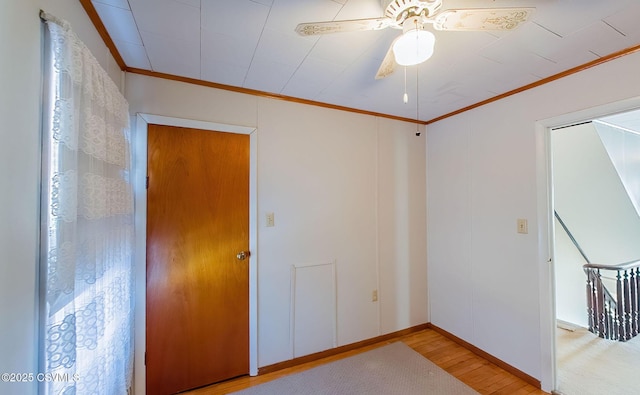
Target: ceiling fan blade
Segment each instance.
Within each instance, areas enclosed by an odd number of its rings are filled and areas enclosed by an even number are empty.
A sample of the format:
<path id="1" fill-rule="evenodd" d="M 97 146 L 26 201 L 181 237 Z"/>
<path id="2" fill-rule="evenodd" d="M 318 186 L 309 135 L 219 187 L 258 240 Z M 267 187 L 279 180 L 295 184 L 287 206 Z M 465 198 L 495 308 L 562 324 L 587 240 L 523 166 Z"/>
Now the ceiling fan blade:
<path id="1" fill-rule="evenodd" d="M 382 18 L 377 18 L 353 20 L 332 21 L 309 23 L 304 23 L 298 24 L 295 30 L 299 34 L 305 36 L 343 32 L 375 30 L 381 30 L 391 25 L 391 19 L 384 17 Z"/>
<path id="2" fill-rule="evenodd" d="M 399 37 L 394 40 L 390 46 L 377 72 L 375 78 L 376 80 L 384 78 L 390 75 L 395 71 L 396 63 L 394 54 L 393 49 L 393 44 L 397 41 Z"/>
<path id="3" fill-rule="evenodd" d="M 434 19 L 433 25 L 436 30 L 453 31 L 472 31 L 495 30 L 511 30 L 516 28 L 527 20 L 536 8 L 488 8 L 486 9 L 458 9 L 446 10 L 436 15 Z"/>

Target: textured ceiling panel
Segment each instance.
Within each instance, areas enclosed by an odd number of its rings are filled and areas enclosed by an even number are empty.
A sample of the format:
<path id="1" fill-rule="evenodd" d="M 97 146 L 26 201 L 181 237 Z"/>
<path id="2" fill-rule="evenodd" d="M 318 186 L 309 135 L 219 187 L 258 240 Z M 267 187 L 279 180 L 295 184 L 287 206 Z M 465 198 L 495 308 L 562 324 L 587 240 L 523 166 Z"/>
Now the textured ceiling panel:
<path id="1" fill-rule="evenodd" d="M 620 47 L 633 45 L 626 37 L 606 23 L 602 21 L 597 21 L 590 25 L 577 31 L 566 37 L 564 39 L 570 47 L 577 48 L 582 48 L 586 51 L 589 51 L 601 57 L 616 51 Z"/>
<path id="2" fill-rule="evenodd" d="M 129 0 L 131 8 L 136 20 L 138 28 L 141 32 L 147 32 L 152 33 L 157 36 L 169 38 L 174 40 L 196 42 L 199 44 L 200 38 L 200 8 L 173 0 Z M 163 56 L 168 57 L 173 56 L 167 53 Z"/>
<path id="3" fill-rule="evenodd" d="M 95 4 L 94 5 L 99 3 L 102 4 L 106 5 L 120 8 L 128 10 L 130 9 L 129 4 L 127 0 L 93 0 L 91 1 Z"/>
<path id="4" fill-rule="evenodd" d="M 640 30 L 639 26 L 640 12 L 640 1 L 636 1 L 628 7 L 621 10 L 616 13 L 604 18 L 603 21 L 622 33 L 631 43 L 640 43 Z"/>
<path id="5" fill-rule="evenodd" d="M 635 132 L 640 133 L 640 110 L 636 110 L 601 118 L 600 120 Z"/>
<path id="6" fill-rule="evenodd" d="M 129 67 L 143 69 L 151 69 L 151 65 L 149 60 L 147 56 L 146 49 L 141 45 L 115 40 L 114 42 L 117 47 L 119 52 L 122 56 L 123 60 Z"/>
<path id="7" fill-rule="evenodd" d="M 294 30 L 297 24 L 303 22 L 307 22 L 331 20 L 335 19 L 337 15 L 343 7 L 343 5 L 330 0 L 274 0 L 269 12 L 268 19 L 266 25 L 269 29 L 282 31 L 292 35 L 292 36 L 299 37 Z"/>
<path id="8" fill-rule="evenodd" d="M 230 62 L 220 60 L 218 56 L 209 57 L 205 54 L 202 59 L 201 79 L 208 81 L 214 81 L 220 84 L 240 87 L 244 86 L 244 82 L 247 74 L 247 69 Z"/>
<path id="9" fill-rule="evenodd" d="M 343 0 L 335 3 L 337 3 L 342 5 L 339 12 L 336 16 L 336 19 L 352 19 L 375 18 L 380 17 L 384 15 L 384 11 L 379 0 L 353 0 L 349 1 Z"/>
<path id="10" fill-rule="evenodd" d="M 244 85 L 244 87 L 272 93 L 279 93 L 291 77 L 295 70 L 295 66 L 281 63 L 277 59 L 267 58 L 257 58 L 253 60 L 251 68 L 247 74 Z"/>
<path id="11" fill-rule="evenodd" d="M 298 23 L 379 17 L 384 15 L 379 0 L 93 0 L 94 6 L 128 67 L 145 69 L 235 86 L 397 116 L 428 120 L 608 55 L 640 44 L 640 0 L 443 0 L 442 9 L 475 8 L 536 7 L 531 19 L 515 30 L 470 32 L 436 31 L 428 23 L 426 29 L 435 32 L 436 42 L 434 56 L 421 65 L 406 68 L 397 66 L 394 73 L 378 81 L 374 77 L 392 41 L 403 32 L 397 29 L 301 36 L 294 31 Z M 411 102 L 404 104 L 401 97 L 406 90 Z"/>
<path id="12" fill-rule="evenodd" d="M 304 40 L 300 40 L 293 38 L 289 35 L 275 30 L 265 29 L 262 33 L 259 46 L 255 52 L 255 58 L 260 59 L 269 59 L 281 63 L 290 65 L 295 69 L 306 57 L 312 47 L 312 43 Z"/>
<path id="13" fill-rule="evenodd" d="M 536 22 L 553 32 L 563 37 L 575 32 L 584 27 L 618 12 L 634 4 L 637 0 L 560 0 L 541 2 L 536 7 L 538 8 L 534 18 Z"/>
<path id="14" fill-rule="evenodd" d="M 199 43 L 174 39 L 170 39 L 153 33 L 146 32 L 142 32 L 142 36 L 148 56 L 154 71 L 197 79 L 201 78 L 200 69 L 200 48 Z M 171 53 L 171 57 L 166 55 Z"/>
<path id="15" fill-rule="evenodd" d="M 249 43 L 244 38 L 222 33 L 216 33 L 207 31 L 203 31 L 201 39 L 202 41 L 202 49 L 203 57 L 222 63 L 232 64 L 240 68 L 247 70 L 250 65 L 256 49 L 255 44 Z"/>
<path id="16" fill-rule="evenodd" d="M 247 0 L 237 0 L 228 2 L 220 1 L 204 1 L 201 8 L 202 18 L 202 29 L 211 32 L 225 34 L 239 38 L 243 38 L 254 47 L 258 39 L 269 14 L 270 8 L 266 6 Z"/>
<path id="17" fill-rule="evenodd" d="M 327 86 L 335 79 L 343 69 L 343 66 L 331 63 L 321 59 L 307 58 L 288 82 L 282 93 L 286 95 L 307 98 L 315 98 Z"/>
<path id="18" fill-rule="evenodd" d="M 205 2 L 201 2 L 201 0 L 175 0 L 176 2 L 185 4 L 197 8 L 201 6 L 201 3 L 206 3 L 206 0 Z"/>
<path id="19" fill-rule="evenodd" d="M 142 45 L 142 41 L 139 34 L 136 22 L 130 10 L 114 6 L 107 5 L 95 2 L 94 6 L 103 23 L 109 32 L 111 32 L 110 37 L 115 40 L 133 44 Z"/>

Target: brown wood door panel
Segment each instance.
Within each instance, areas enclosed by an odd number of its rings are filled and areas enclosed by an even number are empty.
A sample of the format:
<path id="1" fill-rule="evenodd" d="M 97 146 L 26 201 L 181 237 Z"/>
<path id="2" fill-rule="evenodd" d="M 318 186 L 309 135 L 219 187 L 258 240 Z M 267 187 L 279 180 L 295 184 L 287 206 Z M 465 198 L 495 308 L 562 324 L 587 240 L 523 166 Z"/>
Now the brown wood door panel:
<path id="1" fill-rule="evenodd" d="M 248 250 L 249 213 L 249 136 L 236 134 L 154 125 L 149 125 L 148 134 L 147 247 L 146 360 L 147 394 L 171 394 L 248 373 L 249 368 L 248 299 L 248 260 L 240 261 L 235 257 L 239 252 Z"/>

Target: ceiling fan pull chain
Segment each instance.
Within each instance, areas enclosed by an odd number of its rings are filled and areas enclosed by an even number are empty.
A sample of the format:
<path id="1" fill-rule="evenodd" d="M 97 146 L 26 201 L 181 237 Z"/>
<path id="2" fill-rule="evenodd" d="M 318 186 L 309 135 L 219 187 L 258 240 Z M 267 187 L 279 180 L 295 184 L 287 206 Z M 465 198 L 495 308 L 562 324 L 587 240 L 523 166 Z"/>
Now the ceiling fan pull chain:
<path id="1" fill-rule="evenodd" d="M 416 65 L 416 136 L 420 136 L 419 123 L 419 65 Z"/>
<path id="2" fill-rule="evenodd" d="M 405 65 L 404 70 L 404 90 L 403 101 L 406 105 L 408 103 L 407 84 L 407 68 Z"/>

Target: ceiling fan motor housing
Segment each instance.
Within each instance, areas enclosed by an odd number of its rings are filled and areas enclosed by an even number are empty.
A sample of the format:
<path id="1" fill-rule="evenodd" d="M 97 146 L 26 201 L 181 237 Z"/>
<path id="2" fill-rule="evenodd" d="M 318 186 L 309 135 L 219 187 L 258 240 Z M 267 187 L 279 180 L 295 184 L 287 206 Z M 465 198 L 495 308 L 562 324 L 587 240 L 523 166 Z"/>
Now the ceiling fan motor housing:
<path id="1" fill-rule="evenodd" d="M 438 12 L 442 5 L 442 0 L 381 0 L 381 4 L 385 10 L 384 16 L 394 21 L 391 27 L 398 28 L 402 28 L 403 23 L 407 18 L 415 16 L 420 16 L 427 18 L 434 16 Z"/>

